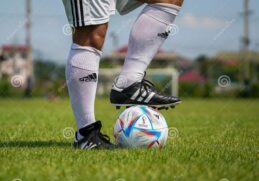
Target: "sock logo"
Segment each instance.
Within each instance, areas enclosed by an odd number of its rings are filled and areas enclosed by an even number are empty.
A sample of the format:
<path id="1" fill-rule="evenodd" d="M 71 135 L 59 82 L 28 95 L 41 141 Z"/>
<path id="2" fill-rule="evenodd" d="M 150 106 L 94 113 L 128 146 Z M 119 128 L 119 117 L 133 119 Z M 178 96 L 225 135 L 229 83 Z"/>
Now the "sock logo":
<path id="1" fill-rule="evenodd" d="M 167 31 L 163 33 L 158 33 L 158 36 L 162 38 L 167 39 L 170 33 L 171 33 L 170 29 L 169 31 Z"/>
<path id="2" fill-rule="evenodd" d="M 95 73 L 91 74 L 90 74 L 84 77 L 80 78 L 79 77 L 79 81 L 84 82 L 97 82 L 97 74 Z"/>

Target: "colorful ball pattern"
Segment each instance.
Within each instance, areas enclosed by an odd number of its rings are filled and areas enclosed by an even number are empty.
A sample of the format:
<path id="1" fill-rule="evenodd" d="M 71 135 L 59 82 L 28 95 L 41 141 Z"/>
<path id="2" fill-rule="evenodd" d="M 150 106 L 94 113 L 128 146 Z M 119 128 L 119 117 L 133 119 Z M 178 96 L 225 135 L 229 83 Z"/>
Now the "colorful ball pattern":
<path id="1" fill-rule="evenodd" d="M 151 108 L 146 106 L 133 106 L 123 111 L 119 116 L 116 121 L 114 128 L 114 134 L 115 140 L 117 144 L 123 147 L 131 147 L 135 148 L 139 147 L 154 148 L 161 148 L 165 146 L 167 140 L 168 134 L 168 127 L 165 119 L 162 114 Z"/>

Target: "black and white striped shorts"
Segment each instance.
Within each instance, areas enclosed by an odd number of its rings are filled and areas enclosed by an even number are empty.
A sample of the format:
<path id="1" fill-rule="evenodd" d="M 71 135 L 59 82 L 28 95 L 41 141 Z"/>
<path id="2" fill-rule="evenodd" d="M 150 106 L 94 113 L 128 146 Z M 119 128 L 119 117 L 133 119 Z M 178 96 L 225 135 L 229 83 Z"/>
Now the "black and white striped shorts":
<path id="1" fill-rule="evenodd" d="M 111 15 L 115 13 L 115 8 L 116 0 L 63 0 L 63 2 L 68 20 L 71 25 L 72 26 L 77 27 L 81 27 L 91 25 L 96 25 L 106 23 L 109 21 L 110 14 Z"/>

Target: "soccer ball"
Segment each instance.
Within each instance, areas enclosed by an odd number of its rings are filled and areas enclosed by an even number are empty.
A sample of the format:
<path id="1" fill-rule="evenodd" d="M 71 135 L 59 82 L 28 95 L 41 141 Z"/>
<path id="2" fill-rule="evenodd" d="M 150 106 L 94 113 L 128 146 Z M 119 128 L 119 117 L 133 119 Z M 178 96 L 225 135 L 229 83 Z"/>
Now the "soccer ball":
<path id="1" fill-rule="evenodd" d="M 120 146 L 125 147 L 131 147 L 135 148 L 140 147 L 153 148 L 157 148 L 155 147 L 161 148 L 165 146 L 168 135 L 168 127 L 165 119 L 160 113 L 153 109 L 149 107 L 145 106 L 135 106 L 127 109 L 122 112 L 117 119 L 114 128 L 114 135 L 116 143 Z"/>

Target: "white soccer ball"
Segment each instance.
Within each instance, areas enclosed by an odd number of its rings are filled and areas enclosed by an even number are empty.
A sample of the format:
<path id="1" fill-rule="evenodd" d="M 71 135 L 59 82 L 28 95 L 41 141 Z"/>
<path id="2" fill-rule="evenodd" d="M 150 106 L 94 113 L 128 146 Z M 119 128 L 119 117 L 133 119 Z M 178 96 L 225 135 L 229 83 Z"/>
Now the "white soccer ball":
<path id="1" fill-rule="evenodd" d="M 117 119 L 114 128 L 114 134 L 115 140 L 117 144 L 123 147 L 131 147 L 135 148 L 139 147 L 154 148 L 159 147 L 157 148 L 162 148 L 166 143 L 168 135 L 168 127 L 165 118 L 160 113 L 153 109 L 149 107 L 145 106 L 135 106 L 127 109 L 122 112 Z"/>

